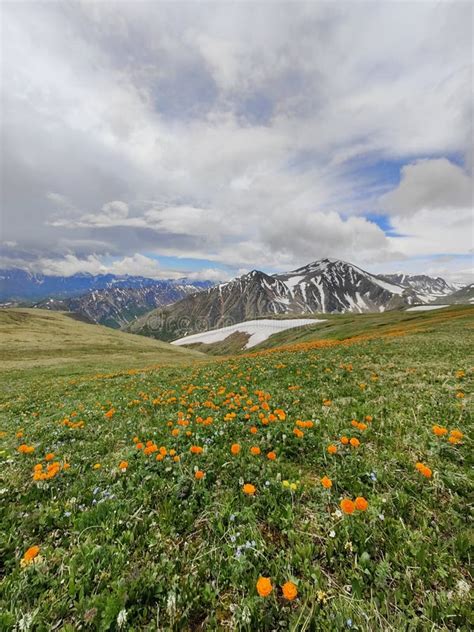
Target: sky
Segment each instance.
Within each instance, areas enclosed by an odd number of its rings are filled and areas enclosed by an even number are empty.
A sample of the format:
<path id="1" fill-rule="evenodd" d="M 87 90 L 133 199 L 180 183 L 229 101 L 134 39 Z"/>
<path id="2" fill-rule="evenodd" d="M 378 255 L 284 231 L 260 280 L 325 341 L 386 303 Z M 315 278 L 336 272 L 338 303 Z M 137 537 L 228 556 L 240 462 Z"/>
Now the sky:
<path id="1" fill-rule="evenodd" d="M 399 272 L 438 275 L 455 282 L 473 281 L 472 89 L 473 7 L 469 2 L 133 2 L 2 2 L 1 7 L 1 267 L 17 267 L 48 274 L 70 275 L 77 272 L 135 274 L 153 277 L 225 280 L 255 268 L 270 272 L 287 271 L 324 257 L 344 259 L 374 273 Z"/>

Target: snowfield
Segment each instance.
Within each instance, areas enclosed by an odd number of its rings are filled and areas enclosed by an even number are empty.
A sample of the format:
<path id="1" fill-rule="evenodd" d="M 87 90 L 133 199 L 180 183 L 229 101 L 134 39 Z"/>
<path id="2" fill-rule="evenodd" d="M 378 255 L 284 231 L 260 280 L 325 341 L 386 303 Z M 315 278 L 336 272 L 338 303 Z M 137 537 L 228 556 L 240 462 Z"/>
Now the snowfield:
<path id="1" fill-rule="evenodd" d="M 178 345 L 197 343 L 204 343 L 208 344 L 221 341 L 225 339 L 232 334 L 238 332 L 250 334 L 250 337 L 244 348 L 250 348 L 255 346 L 262 342 L 274 334 L 281 331 L 289 329 L 317 323 L 325 322 L 325 319 L 294 319 L 282 320 L 262 319 L 242 322 L 222 328 L 183 337 L 172 342 L 171 344 Z"/>
<path id="2" fill-rule="evenodd" d="M 406 311 L 425 311 L 443 308 L 450 306 L 448 305 L 421 305 L 413 307 L 407 309 Z"/>

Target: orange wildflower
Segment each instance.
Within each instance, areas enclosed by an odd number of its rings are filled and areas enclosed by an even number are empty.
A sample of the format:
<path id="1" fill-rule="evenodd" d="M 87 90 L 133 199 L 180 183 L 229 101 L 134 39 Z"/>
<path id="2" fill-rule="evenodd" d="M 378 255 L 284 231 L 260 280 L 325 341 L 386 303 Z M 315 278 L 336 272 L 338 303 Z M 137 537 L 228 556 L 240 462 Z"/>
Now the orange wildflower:
<path id="1" fill-rule="evenodd" d="M 245 494 L 250 495 L 254 495 L 256 491 L 256 487 L 254 485 L 247 483 L 248 484 L 244 484 L 242 490 Z"/>
<path id="2" fill-rule="evenodd" d="M 267 457 L 268 459 L 273 461 L 276 460 L 277 456 L 275 452 L 273 451 L 271 451 L 267 453 Z"/>
<path id="3" fill-rule="evenodd" d="M 256 434 L 258 431 L 257 427 L 253 426 L 250 428 L 250 432 L 253 434 Z"/>
<path id="4" fill-rule="evenodd" d="M 353 447 L 358 447 L 360 446 L 360 442 L 357 438 L 353 437 L 350 440 L 350 445 Z"/>
<path id="5" fill-rule="evenodd" d="M 287 581 L 282 585 L 282 589 L 283 595 L 285 599 L 290 601 L 294 600 L 297 596 L 298 593 L 296 585 L 292 582 L 291 581 Z"/>
<path id="6" fill-rule="evenodd" d="M 460 430 L 456 429 L 452 429 L 454 430 L 451 430 L 450 435 L 456 439 L 460 440 L 462 439 L 464 435 L 463 434 Z"/>
<path id="7" fill-rule="evenodd" d="M 432 471 L 429 467 L 425 466 L 424 467 L 421 471 L 422 475 L 426 477 L 427 478 L 431 478 L 432 476 Z"/>
<path id="8" fill-rule="evenodd" d="M 334 444 L 330 444 L 327 448 L 327 451 L 328 453 L 333 455 L 337 453 L 337 448 Z"/>
<path id="9" fill-rule="evenodd" d="M 304 432 L 299 429 L 300 428 L 295 427 L 293 430 L 293 434 L 298 438 L 302 438 L 304 436 Z"/>
<path id="10" fill-rule="evenodd" d="M 351 500 L 346 498 L 341 500 L 340 505 L 341 510 L 346 514 L 352 514 L 355 510 L 356 507 L 354 502 Z"/>
<path id="11" fill-rule="evenodd" d="M 34 452 L 35 449 L 34 446 L 29 446 L 25 444 L 22 444 L 17 448 L 18 452 L 25 454 L 29 454 L 33 452 Z"/>
<path id="12" fill-rule="evenodd" d="M 363 497 L 357 497 L 355 500 L 355 508 L 360 511 L 366 511 L 368 507 L 368 501 Z"/>
<path id="13" fill-rule="evenodd" d="M 200 480 L 204 478 L 205 474 L 203 471 L 199 470 L 198 469 L 195 473 L 195 478 L 198 480 Z"/>
<path id="14" fill-rule="evenodd" d="M 432 427 L 433 433 L 437 436 L 442 436 L 446 434 L 447 434 L 448 431 L 447 428 L 439 426 L 440 425 L 435 425 Z"/>
<path id="15" fill-rule="evenodd" d="M 109 409 L 104 415 L 107 419 L 111 419 L 115 413 L 117 411 L 113 408 Z M 71 416 L 73 416 L 72 414 Z"/>
<path id="16" fill-rule="evenodd" d="M 40 551 L 40 547 L 37 545 L 35 545 L 31 547 L 27 549 L 27 550 L 24 554 L 21 560 L 21 566 L 25 566 L 33 562 L 34 560 L 38 555 Z"/>
<path id="17" fill-rule="evenodd" d="M 342 436 L 340 440 L 342 444 L 347 445 L 349 442 L 349 438 L 345 436 Z"/>
<path id="18" fill-rule="evenodd" d="M 200 454 L 203 452 L 203 448 L 200 446 L 193 445 L 190 449 L 190 452 L 194 454 Z"/>
<path id="19" fill-rule="evenodd" d="M 418 462 L 415 466 L 418 471 L 424 476 L 427 478 L 431 478 L 432 474 L 432 470 L 428 467 L 422 463 Z"/>
<path id="20" fill-rule="evenodd" d="M 257 446 L 252 446 L 250 449 L 251 454 L 254 455 L 260 455 L 261 453 L 261 451 L 259 447 Z"/>
<path id="21" fill-rule="evenodd" d="M 235 443 L 231 446 L 230 450 L 233 455 L 238 455 L 241 449 L 241 448 L 240 444 L 236 443 Z"/>
<path id="22" fill-rule="evenodd" d="M 45 460 L 48 461 L 52 461 L 54 458 L 55 457 L 54 453 L 48 453 L 47 455 L 46 453 Z"/>
<path id="23" fill-rule="evenodd" d="M 320 481 L 323 487 L 327 489 L 330 489 L 332 486 L 332 480 L 326 476 L 324 476 Z"/>
<path id="24" fill-rule="evenodd" d="M 256 587 L 258 594 L 262 597 L 266 597 L 270 595 L 273 589 L 272 583 L 270 578 L 260 576 L 257 582 Z"/>
<path id="25" fill-rule="evenodd" d="M 139 450 L 143 449 L 144 445 L 142 444 L 144 443 L 138 442 L 134 445 L 137 447 L 135 448 Z"/>
<path id="26" fill-rule="evenodd" d="M 119 464 L 119 469 L 123 471 L 126 471 L 128 467 L 128 462 L 124 460 L 122 460 Z"/>

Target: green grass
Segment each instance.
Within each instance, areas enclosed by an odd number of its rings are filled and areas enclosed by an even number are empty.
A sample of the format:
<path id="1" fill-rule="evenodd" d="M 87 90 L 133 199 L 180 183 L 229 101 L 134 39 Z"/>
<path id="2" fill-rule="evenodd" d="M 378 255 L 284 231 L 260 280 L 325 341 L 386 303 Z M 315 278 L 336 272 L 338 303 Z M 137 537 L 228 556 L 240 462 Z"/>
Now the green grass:
<path id="1" fill-rule="evenodd" d="M 474 313 L 474 307 L 464 305 L 438 310 L 421 312 L 391 311 L 383 313 L 351 314 L 302 314 L 291 318 L 307 318 L 324 319 L 324 322 L 285 330 L 272 335 L 266 340 L 250 349 L 256 351 L 311 341 L 331 339 L 341 340 L 357 336 L 387 333 L 401 326 L 410 328 L 425 329 L 430 327 L 432 323 L 438 328 L 445 326 L 450 327 L 454 319 L 459 320 L 467 326 L 472 327 L 472 320 Z M 249 336 L 240 332 L 235 332 L 222 341 L 208 344 L 204 343 L 193 343 L 184 347 L 203 352 L 209 355 L 223 355 L 236 354 L 243 351 Z M 276 316 L 275 319 L 287 320 L 289 316 Z"/>
<path id="2" fill-rule="evenodd" d="M 1 546 L 0 629 L 10 630 L 30 616 L 32 630 L 116 630 L 126 611 L 125 630 L 396 630 L 468 630 L 472 627 L 469 510 L 473 490 L 468 467 L 472 450 L 470 405 L 472 331 L 467 313 L 452 312 L 450 318 L 405 320 L 394 314 L 384 316 L 406 334 L 317 349 L 308 341 L 297 349 L 267 352 L 145 371 L 121 372 L 102 377 L 52 372 L 25 371 L 23 381 L 13 380 L 1 406 Z M 33 481 L 32 470 L 51 451 L 56 462 L 71 464 L 47 481 Z M 177 451 L 179 463 L 168 455 L 160 462 L 135 447 L 134 437 Z M 364 496 L 369 502 L 368 511 L 339 515 L 340 499 Z M 459 445 L 432 433 L 434 423 L 463 432 Z M 274 589 L 269 597 L 260 597 L 255 589 L 259 576 L 271 577 Z M 297 585 L 298 597 L 290 603 L 283 599 L 280 586 L 289 579 Z M 41 547 L 36 563 L 21 566 L 22 555 L 33 544 Z M 263 424 L 259 416 L 283 408 L 287 419 Z M 300 439 L 293 432 L 297 419 L 313 422 Z M 339 443 L 343 435 L 361 440 L 358 449 Z M 431 478 L 424 477 L 414 466 L 420 461 L 433 470 Z M 351 419 L 361 420 L 372 415 L 365 431 L 351 426 Z M 242 483 L 253 483 L 257 491 L 253 498 L 242 493 Z M 263 410 L 257 391 L 269 394 L 269 411 Z M 324 475 L 333 479 L 332 490 L 325 490 L 319 482 Z M 31 455 L 16 451 L 21 443 L 35 447 Z M 233 457 L 229 446 L 239 442 L 242 452 Z M 203 454 L 190 454 L 192 444 L 204 447 Z M 250 455 L 250 446 L 259 446 L 263 454 Z M 203 480 L 194 479 L 197 467 L 206 474 Z M 359 332 L 349 320 L 339 326 Z M 337 455 L 326 452 L 329 444 L 337 445 Z M 125 473 L 118 468 L 122 459 L 129 463 Z M 270 449 L 276 452 L 276 461 L 265 458 Z M 109 372 L 105 355 L 102 373 Z M 213 423 L 200 423 L 210 415 Z"/>
<path id="3" fill-rule="evenodd" d="M 39 375 L 44 373 L 69 375 L 107 371 L 155 364 L 187 364 L 194 359 L 203 357 L 198 353 L 172 346 L 163 342 L 117 331 L 106 327 L 84 323 L 72 314 L 35 309 L 0 309 L 0 372 L 4 374 L 4 380 L 13 376 L 22 379 L 31 372 Z"/>

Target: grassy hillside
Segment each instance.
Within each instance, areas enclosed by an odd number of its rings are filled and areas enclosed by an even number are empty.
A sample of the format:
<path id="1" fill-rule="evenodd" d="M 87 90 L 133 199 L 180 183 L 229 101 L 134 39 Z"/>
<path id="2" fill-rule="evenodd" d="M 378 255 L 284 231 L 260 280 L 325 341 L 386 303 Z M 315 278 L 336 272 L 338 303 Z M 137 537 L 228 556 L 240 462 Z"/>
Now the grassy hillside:
<path id="1" fill-rule="evenodd" d="M 34 309 L 0 309 L 0 371 L 9 373 L 20 372 L 56 372 L 60 368 L 64 374 L 73 374 L 165 363 L 178 364 L 187 363 L 194 358 L 199 358 L 199 354 L 174 347 L 162 342 L 116 331 L 101 326 L 88 324 L 77 319 L 71 314 Z"/>
<path id="2" fill-rule="evenodd" d="M 0 398 L 0 456 L 2 464 L 0 556 L 3 564 L 0 597 L 0 630 L 24 629 L 28 620 L 33 630 L 280 630 L 332 632 L 336 630 L 472 630 L 469 521 L 468 510 L 473 490 L 468 467 L 472 452 L 472 329 L 468 328 L 470 311 L 443 310 L 429 319 L 425 313 L 383 315 L 391 322 L 363 329 L 379 335 L 355 337 L 363 321 L 338 323 L 340 335 L 353 334 L 351 344 L 317 340 L 284 340 L 289 346 L 218 360 L 140 371 L 59 379 L 57 370 L 26 377 Z M 99 352 L 104 370 L 109 369 L 106 343 Z M 130 353 L 130 367 L 139 359 Z"/>
<path id="3" fill-rule="evenodd" d="M 422 312 L 390 311 L 383 313 L 357 314 L 314 314 L 315 319 L 324 318 L 326 322 L 287 330 L 274 334 L 260 344 L 252 348 L 252 352 L 294 344 L 329 339 L 341 340 L 363 335 L 376 336 L 383 334 L 389 334 L 401 327 L 415 330 L 424 330 L 432 326 L 440 327 L 450 326 L 454 320 L 459 320 L 468 327 L 472 327 L 474 315 L 474 306 L 457 306 L 450 308 Z M 212 355 L 226 355 L 242 351 L 248 340 L 248 336 L 235 334 L 222 341 L 210 344 L 196 343 L 184 346 L 187 348 L 197 350 Z M 311 315 L 304 315 L 305 318 L 311 318 Z"/>

